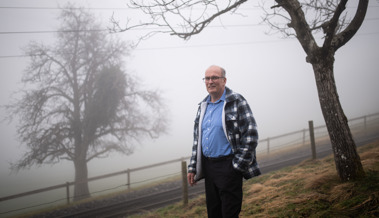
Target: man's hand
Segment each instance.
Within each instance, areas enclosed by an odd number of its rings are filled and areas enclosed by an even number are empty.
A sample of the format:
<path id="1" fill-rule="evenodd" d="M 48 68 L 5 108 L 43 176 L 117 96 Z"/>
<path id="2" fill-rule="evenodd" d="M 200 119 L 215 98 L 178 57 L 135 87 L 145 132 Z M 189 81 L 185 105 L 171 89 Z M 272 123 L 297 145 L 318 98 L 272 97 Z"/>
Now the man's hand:
<path id="1" fill-rule="evenodd" d="M 187 176 L 188 182 L 190 185 L 191 186 L 196 185 L 195 178 L 194 180 L 195 174 L 193 173 L 188 173 Z"/>

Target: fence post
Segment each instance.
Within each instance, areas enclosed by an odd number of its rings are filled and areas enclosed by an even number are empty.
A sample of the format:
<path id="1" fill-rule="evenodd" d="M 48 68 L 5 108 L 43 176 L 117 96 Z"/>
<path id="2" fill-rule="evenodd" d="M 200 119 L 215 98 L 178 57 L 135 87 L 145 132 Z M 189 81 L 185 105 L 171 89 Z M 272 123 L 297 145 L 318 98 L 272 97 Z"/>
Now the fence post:
<path id="1" fill-rule="evenodd" d="M 182 182 L 183 198 L 183 204 L 185 207 L 188 203 L 188 191 L 187 174 L 187 170 L 186 161 L 182 161 L 181 165 L 182 167 Z"/>
<path id="2" fill-rule="evenodd" d="M 70 188 L 69 182 L 66 182 L 66 191 L 67 201 L 67 205 L 71 204 L 70 203 L 70 197 L 69 186 Z"/>
<path id="3" fill-rule="evenodd" d="M 310 137 L 311 144 L 312 158 L 314 161 L 316 158 L 316 152 L 315 143 L 314 130 L 313 121 L 311 121 L 313 120 L 309 121 L 309 125 Z"/>
<path id="4" fill-rule="evenodd" d="M 126 171 L 127 177 L 127 190 L 130 191 L 130 171 L 129 167 Z"/>
<path id="5" fill-rule="evenodd" d="M 270 152 L 270 139 L 268 136 L 267 141 L 267 154 L 271 153 Z"/>

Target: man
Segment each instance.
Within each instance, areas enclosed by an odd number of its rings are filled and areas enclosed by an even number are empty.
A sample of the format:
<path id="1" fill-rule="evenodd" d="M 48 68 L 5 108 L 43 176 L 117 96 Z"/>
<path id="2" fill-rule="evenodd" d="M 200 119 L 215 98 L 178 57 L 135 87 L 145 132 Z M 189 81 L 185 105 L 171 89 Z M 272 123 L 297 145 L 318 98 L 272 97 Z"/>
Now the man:
<path id="1" fill-rule="evenodd" d="M 220 218 L 221 217 L 238 217 L 241 210 L 242 202 L 242 182 L 243 178 L 248 179 L 261 174 L 256 159 L 256 149 L 258 138 L 256 123 L 250 108 L 247 102 L 242 95 L 234 92 L 226 86 L 226 74 L 224 69 L 218 66 L 212 65 L 206 71 L 204 80 L 206 88 L 209 94 L 200 104 L 195 120 L 194 131 L 194 138 L 192 151 L 192 155 L 188 169 L 188 181 L 191 186 L 204 177 L 205 179 L 206 200 L 208 217 Z"/>

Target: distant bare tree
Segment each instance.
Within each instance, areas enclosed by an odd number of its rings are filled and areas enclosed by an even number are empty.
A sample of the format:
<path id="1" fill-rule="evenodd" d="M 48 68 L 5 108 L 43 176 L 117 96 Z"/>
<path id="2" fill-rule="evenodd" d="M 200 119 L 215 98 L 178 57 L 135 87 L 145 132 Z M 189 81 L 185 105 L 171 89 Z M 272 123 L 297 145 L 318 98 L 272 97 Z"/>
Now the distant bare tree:
<path id="1" fill-rule="evenodd" d="M 360 27 L 364 20 L 368 5 L 368 0 L 359 0 L 357 10 L 350 21 L 346 16 L 346 8 L 347 0 L 327 0 L 323 1 L 309 0 L 275 0 L 276 5 L 272 6 L 270 11 L 266 11 L 265 22 L 269 24 L 272 30 L 283 33 L 286 37 L 293 36 L 298 39 L 307 56 L 306 61 L 312 65 L 316 80 L 321 108 L 328 130 L 334 153 L 334 157 L 339 177 L 343 181 L 363 177 L 364 173 L 348 123 L 339 100 L 335 82 L 333 69 L 335 52 L 352 38 Z M 133 25 L 128 22 L 122 27 L 117 20 L 113 20 L 115 30 L 123 31 L 148 25 L 161 28 L 149 33 L 166 32 L 188 40 L 191 36 L 199 33 L 216 18 L 227 13 L 236 13 L 239 6 L 248 0 L 241 0 L 217 1 L 215 0 L 190 0 L 168 1 L 160 0 L 148 1 L 136 0 L 130 2 L 130 7 L 138 9 L 150 16 L 150 20 Z M 320 38 L 324 41 L 319 47 L 314 34 L 322 34 Z"/>
<path id="2" fill-rule="evenodd" d="M 25 88 L 20 93 L 22 97 L 7 105 L 10 120 L 19 117 L 18 135 L 21 140 L 28 148 L 22 159 L 12 165 L 12 169 L 17 170 L 37 165 L 58 163 L 62 160 L 72 161 L 75 168 L 75 182 L 87 181 L 88 176 L 87 163 L 96 158 L 104 158 L 111 152 L 118 152 L 128 155 L 132 153 L 134 145 L 146 136 L 154 138 L 166 131 L 166 120 L 164 114 L 164 106 L 158 92 L 153 90 L 142 90 L 136 78 L 124 73 L 122 61 L 124 57 L 131 50 L 129 46 L 106 32 L 102 31 L 94 16 L 84 9 L 78 9 L 68 5 L 62 12 L 60 18 L 62 22 L 57 35 L 57 42 L 53 47 L 33 42 L 26 47 L 26 52 L 31 58 L 30 64 L 22 78 Z M 74 200 L 79 200 L 89 196 L 88 183 L 75 183 Z"/>

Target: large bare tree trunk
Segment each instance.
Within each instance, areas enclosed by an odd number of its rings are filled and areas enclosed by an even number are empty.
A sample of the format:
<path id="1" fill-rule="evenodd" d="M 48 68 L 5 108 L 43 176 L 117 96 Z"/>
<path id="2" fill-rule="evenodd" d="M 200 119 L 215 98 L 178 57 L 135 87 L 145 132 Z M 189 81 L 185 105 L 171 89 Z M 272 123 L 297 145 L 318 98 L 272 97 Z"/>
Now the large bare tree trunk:
<path id="1" fill-rule="evenodd" d="M 340 103 L 333 73 L 334 55 L 330 55 L 324 56 L 320 55 L 317 62 L 313 62 L 312 64 L 314 71 L 318 92 L 320 104 L 329 134 L 334 154 L 334 158 L 338 175 L 342 181 L 346 181 L 362 177 L 365 175 L 359 156 L 356 150 L 356 145 L 353 139 L 350 129 L 348 125 L 348 121 L 344 113 Z"/>
<path id="2" fill-rule="evenodd" d="M 84 199 L 90 197 L 89 189 L 87 180 L 88 178 L 88 171 L 86 159 L 80 158 L 78 160 L 74 161 L 75 171 L 75 183 L 76 181 L 74 188 L 74 201 L 76 201 Z"/>

